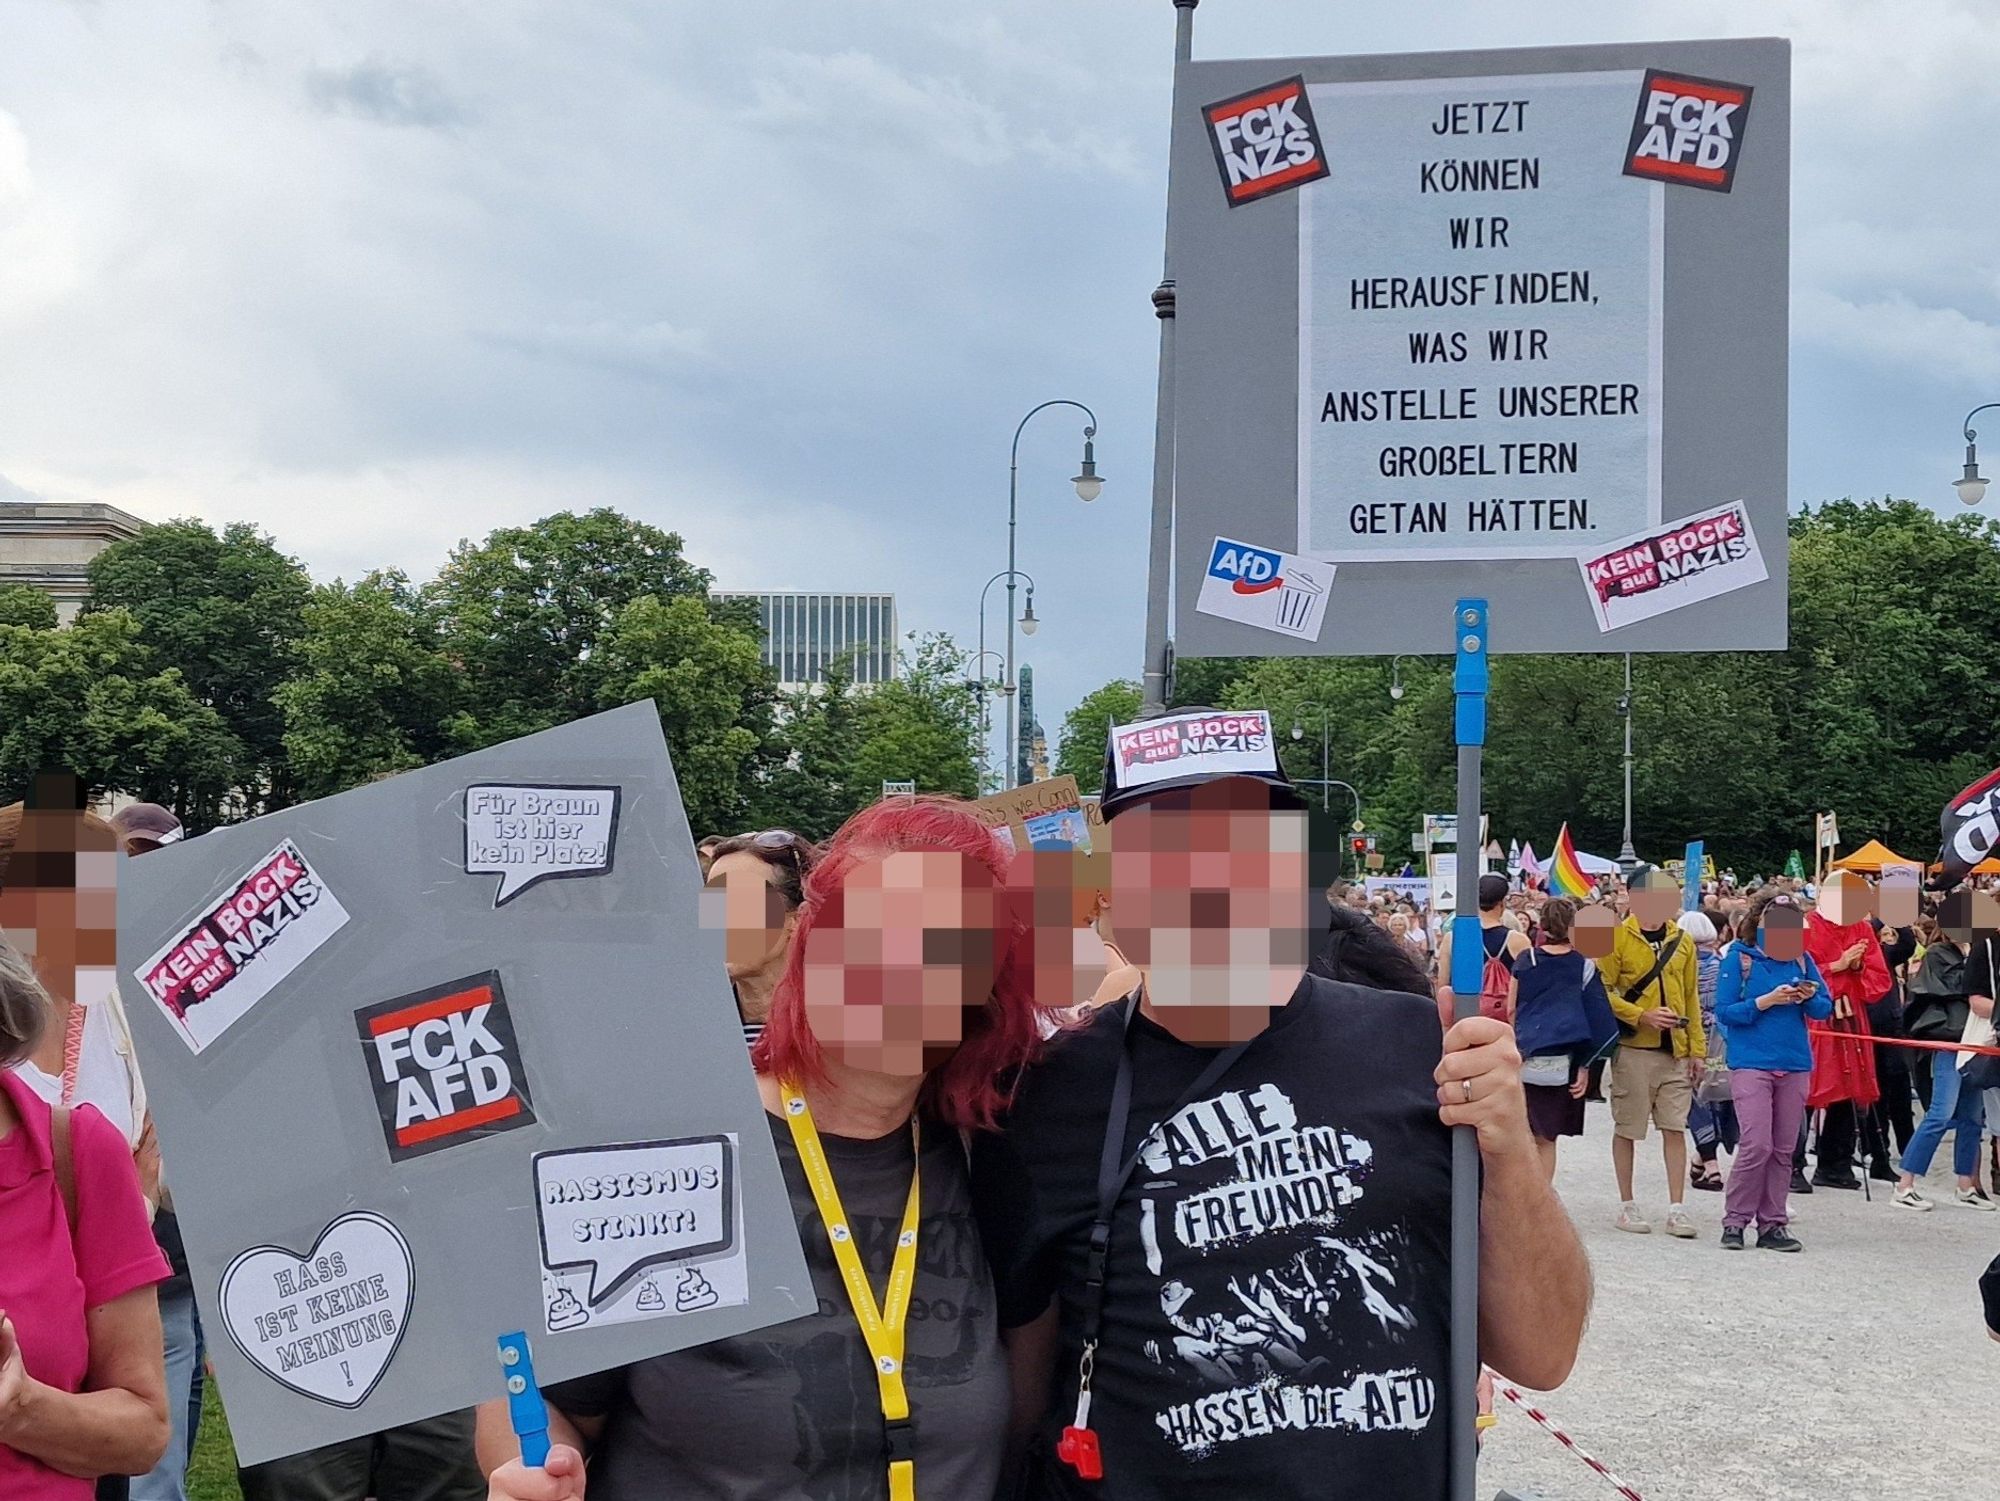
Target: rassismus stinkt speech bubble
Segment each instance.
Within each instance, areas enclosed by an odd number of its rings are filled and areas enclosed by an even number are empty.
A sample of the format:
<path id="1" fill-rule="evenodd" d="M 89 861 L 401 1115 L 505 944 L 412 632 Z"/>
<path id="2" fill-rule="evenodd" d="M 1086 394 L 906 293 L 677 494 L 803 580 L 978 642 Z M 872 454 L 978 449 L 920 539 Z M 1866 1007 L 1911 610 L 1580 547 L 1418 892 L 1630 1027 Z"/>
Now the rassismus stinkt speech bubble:
<path id="1" fill-rule="evenodd" d="M 548 1311 L 551 1332 L 593 1320 L 602 1322 L 743 1301 L 742 1279 L 733 1270 L 716 1278 L 716 1287 L 698 1299 L 691 1289 L 678 1310 L 659 1308 L 642 1285 L 637 1300 L 623 1296 L 643 1274 L 662 1266 L 741 1256 L 737 1228 L 735 1138 L 729 1134 L 548 1151 L 536 1154 L 533 1165 L 542 1268 L 552 1287 L 562 1290 Z"/>
<path id="2" fill-rule="evenodd" d="M 618 787 L 527 784 L 474 784 L 464 793 L 464 868 L 467 874 L 499 874 L 494 906 L 503 905 L 542 881 L 560 878 L 602 875 L 613 869 L 620 794 Z"/>

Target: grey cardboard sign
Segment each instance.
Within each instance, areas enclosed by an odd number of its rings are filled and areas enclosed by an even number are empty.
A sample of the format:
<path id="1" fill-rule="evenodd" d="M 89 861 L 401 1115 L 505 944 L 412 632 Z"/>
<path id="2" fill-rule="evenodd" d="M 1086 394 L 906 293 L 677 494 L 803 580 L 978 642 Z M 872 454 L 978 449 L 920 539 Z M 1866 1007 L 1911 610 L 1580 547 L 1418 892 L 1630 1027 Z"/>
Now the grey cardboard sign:
<path id="1" fill-rule="evenodd" d="M 526 1328 L 545 1384 L 757 1329 L 813 1312 L 810 1283 L 723 967 L 720 937 L 698 924 L 699 872 L 656 710 L 644 702 L 203 836 L 121 865 L 119 978 L 240 1459 L 252 1464 L 501 1396 L 495 1336 Z"/>
<path id="2" fill-rule="evenodd" d="M 1451 653 L 1453 600 L 1487 597 L 1495 652 L 1776 650 L 1785 646 L 1790 43 L 1762 39 L 1186 63 L 1177 72 L 1169 193 L 1169 261 L 1176 284 L 1174 648 L 1179 656 Z M 1278 592 L 1278 574 L 1296 574 L 1296 600 Z M 1308 629 L 1309 607 L 1324 592 L 1324 620 Z M 1335 564 L 1329 589 L 1313 571 Z"/>

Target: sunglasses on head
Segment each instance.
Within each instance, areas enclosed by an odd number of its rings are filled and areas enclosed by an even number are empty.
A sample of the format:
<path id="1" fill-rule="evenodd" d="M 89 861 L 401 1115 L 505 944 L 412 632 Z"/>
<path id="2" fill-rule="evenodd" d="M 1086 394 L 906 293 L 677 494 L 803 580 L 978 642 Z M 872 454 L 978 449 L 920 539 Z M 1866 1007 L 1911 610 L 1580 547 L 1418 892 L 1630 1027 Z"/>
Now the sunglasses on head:
<path id="1" fill-rule="evenodd" d="M 788 830 L 775 829 L 752 833 L 737 836 L 760 848 L 767 849 L 780 849 L 793 848 L 804 843 L 802 837 Z"/>

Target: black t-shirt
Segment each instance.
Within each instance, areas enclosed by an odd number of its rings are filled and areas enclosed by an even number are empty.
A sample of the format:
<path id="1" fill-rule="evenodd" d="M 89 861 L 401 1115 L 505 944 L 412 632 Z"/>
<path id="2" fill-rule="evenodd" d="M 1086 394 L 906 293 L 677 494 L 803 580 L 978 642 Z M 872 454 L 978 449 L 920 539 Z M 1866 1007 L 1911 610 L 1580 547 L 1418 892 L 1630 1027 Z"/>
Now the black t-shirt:
<path id="1" fill-rule="evenodd" d="M 545 1393 L 551 1404 L 569 1415 L 610 1419 L 590 1466 L 590 1501 L 887 1501 L 883 1422 L 872 1360 L 855 1318 L 787 1124 L 769 1121 L 819 1306 L 816 1315 L 554 1386 Z M 987 1498 L 999 1473 L 1008 1403 L 1007 1375 L 995 1325 L 993 1285 L 971 1210 L 964 1147 L 956 1131 L 938 1125 L 924 1131 L 918 1263 L 906 1325 L 905 1376 L 915 1430 L 915 1478 L 919 1496 Z M 909 1186 L 912 1156 L 910 1135 L 903 1130 L 872 1142 L 821 1133 L 823 1145 L 876 1297 L 883 1297 Z"/>
<path id="2" fill-rule="evenodd" d="M 1226 1075 L 1152 1134 L 1162 1115 L 1217 1051 L 1185 1045 L 1141 1014 L 1132 1023 L 1133 1086 L 1126 1153 L 1153 1135 L 1114 1212 L 1091 1414 L 1107 1477 L 1086 1485 L 1048 1459 L 1036 1495 L 1079 1498 L 1312 1497 L 1316 1501 L 1426 1501 L 1446 1492 L 1445 1387 L 1448 1343 L 1449 1135 L 1438 1119 L 1433 1073 L 1442 1052 L 1436 1008 L 1427 998 L 1361 989 L 1312 975 Z M 979 1137 L 974 1150 L 975 1199 L 999 1286 L 1002 1327 L 1028 1322 L 1059 1297 L 1062 1350 L 1040 1452 L 1045 1458 L 1075 1409 L 1084 1275 L 1100 1152 L 1126 1019 L 1122 1006 L 1103 1008 L 1029 1072 L 1003 1134 Z"/>

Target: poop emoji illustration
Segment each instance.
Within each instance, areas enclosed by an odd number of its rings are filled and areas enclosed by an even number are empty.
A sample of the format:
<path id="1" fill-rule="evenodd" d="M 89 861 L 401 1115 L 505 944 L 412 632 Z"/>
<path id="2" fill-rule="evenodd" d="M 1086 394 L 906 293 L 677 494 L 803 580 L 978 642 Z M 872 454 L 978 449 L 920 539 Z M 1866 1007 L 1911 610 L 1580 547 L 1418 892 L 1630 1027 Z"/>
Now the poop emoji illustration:
<path id="1" fill-rule="evenodd" d="M 587 1323 L 590 1317 L 589 1312 L 566 1286 L 559 1286 L 555 1296 L 547 1306 L 547 1325 L 550 1331 L 561 1331 Z"/>
<path id="2" fill-rule="evenodd" d="M 684 1272 L 676 1291 L 675 1306 L 677 1312 L 695 1311 L 714 1306 L 718 1301 L 718 1294 L 697 1269 L 691 1269 Z"/>
<path id="3" fill-rule="evenodd" d="M 665 1308 L 665 1301 L 655 1280 L 648 1278 L 642 1286 L 635 1305 L 638 1310 L 649 1312 L 662 1312 Z"/>

